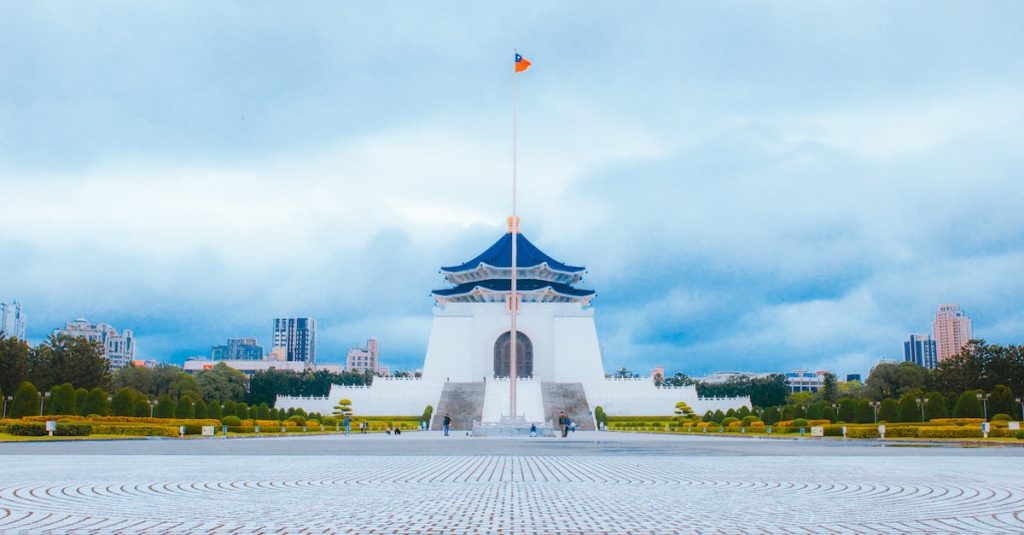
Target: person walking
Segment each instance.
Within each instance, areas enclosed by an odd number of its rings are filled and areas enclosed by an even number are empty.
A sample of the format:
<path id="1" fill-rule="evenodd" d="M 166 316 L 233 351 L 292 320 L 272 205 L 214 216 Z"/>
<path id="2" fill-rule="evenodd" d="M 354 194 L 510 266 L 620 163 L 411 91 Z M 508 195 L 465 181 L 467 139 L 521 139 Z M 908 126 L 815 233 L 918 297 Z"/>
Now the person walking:
<path id="1" fill-rule="evenodd" d="M 531 423 L 530 434 L 531 437 L 536 437 L 537 435 L 537 428 L 535 423 Z"/>
<path id="2" fill-rule="evenodd" d="M 558 423 L 562 433 L 562 437 L 564 438 L 567 436 L 568 428 L 568 418 L 564 412 L 560 412 L 560 417 L 559 415 Z"/>
<path id="3" fill-rule="evenodd" d="M 444 436 L 449 436 L 450 427 L 452 420 L 449 414 L 446 414 L 443 420 L 443 426 Z"/>
<path id="4" fill-rule="evenodd" d="M 343 426 L 345 430 L 344 432 L 345 436 L 349 436 L 351 429 L 351 418 L 349 415 L 345 415 L 343 422 Z"/>

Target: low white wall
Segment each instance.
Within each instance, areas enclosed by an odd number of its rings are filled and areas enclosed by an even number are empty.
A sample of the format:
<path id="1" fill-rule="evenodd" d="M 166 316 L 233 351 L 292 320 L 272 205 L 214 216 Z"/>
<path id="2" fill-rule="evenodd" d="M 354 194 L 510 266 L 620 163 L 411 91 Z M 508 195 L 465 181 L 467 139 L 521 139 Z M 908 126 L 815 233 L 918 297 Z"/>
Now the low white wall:
<path id="1" fill-rule="evenodd" d="M 428 404 L 436 410 L 443 387 L 443 382 L 427 381 L 421 379 L 389 378 L 377 377 L 371 386 L 350 386 L 332 385 L 328 397 L 304 397 L 278 396 L 275 404 L 276 408 L 301 408 L 307 412 L 316 412 L 326 415 L 333 414 L 334 406 L 342 399 L 351 399 L 353 412 L 357 416 L 408 416 L 421 415 Z"/>
<path id="2" fill-rule="evenodd" d="M 611 378 L 598 381 L 583 382 L 591 409 L 601 405 L 606 414 L 614 416 L 674 416 L 675 404 L 680 401 L 686 402 L 698 415 L 702 415 L 707 411 L 737 409 L 744 406 L 751 408 L 749 397 L 721 398 L 699 398 L 694 386 L 674 387 L 656 387 L 652 378 L 645 377 L 633 379 L 619 379 Z"/>
<path id="3" fill-rule="evenodd" d="M 517 413 L 521 415 L 529 422 L 543 424 L 545 419 L 541 385 L 541 381 L 535 378 L 531 379 L 522 378 L 517 381 Z M 482 421 L 487 422 L 499 422 L 502 416 L 510 414 L 510 397 L 509 393 L 510 383 L 508 377 L 498 379 L 490 379 L 486 382 Z"/>

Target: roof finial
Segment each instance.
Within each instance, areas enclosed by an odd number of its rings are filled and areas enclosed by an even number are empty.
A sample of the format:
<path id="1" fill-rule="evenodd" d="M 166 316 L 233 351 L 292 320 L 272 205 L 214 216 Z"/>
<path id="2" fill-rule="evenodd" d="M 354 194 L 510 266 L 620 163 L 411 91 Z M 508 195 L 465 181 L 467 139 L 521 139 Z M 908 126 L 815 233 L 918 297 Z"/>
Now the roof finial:
<path id="1" fill-rule="evenodd" d="M 519 227 L 520 219 L 518 216 L 507 216 L 508 228 L 508 232 L 511 233 L 518 234 L 520 231 Z"/>

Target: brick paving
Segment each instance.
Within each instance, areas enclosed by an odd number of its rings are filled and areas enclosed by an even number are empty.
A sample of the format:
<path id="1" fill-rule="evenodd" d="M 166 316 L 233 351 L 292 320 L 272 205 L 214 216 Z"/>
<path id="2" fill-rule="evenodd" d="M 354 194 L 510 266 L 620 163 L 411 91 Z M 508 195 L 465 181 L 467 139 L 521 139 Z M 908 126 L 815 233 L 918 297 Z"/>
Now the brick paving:
<path id="1" fill-rule="evenodd" d="M 1019 457 L 960 456 L 955 450 L 946 456 L 851 456 L 842 454 L 802 457 L 713 455 L 676 456 L 614 455 L 88 455 L 2 455 L 0 464 L 0 533 L 714 533 L 1024 533 L 1024 461 Z"/>

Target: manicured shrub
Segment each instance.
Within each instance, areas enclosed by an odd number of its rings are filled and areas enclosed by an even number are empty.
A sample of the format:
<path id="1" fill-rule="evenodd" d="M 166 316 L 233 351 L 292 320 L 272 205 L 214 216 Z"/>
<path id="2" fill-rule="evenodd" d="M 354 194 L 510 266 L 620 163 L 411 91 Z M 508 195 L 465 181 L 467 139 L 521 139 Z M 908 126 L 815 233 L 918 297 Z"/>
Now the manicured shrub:
<path id="1" fill-rule="evenodd" d="M 178 401 L 175 410 L 175 417 L 179 419 L 193 419 L 195 416 L 194 404 L 189 396 L 182 396 Z"/>
<path id="2" fill-rule="evenodd" d="M 752 415 L 748 415 L 743 417 L 741 421 L 743 427 L 749 427 L 756 422 L 760 422 L 760 419 Z"/>
<path id="3" fill-rule="evenodd" d="M 6 432 L 11 435 L 18 436 L 43 436 L 47 435 L 44 424 L 34 423 L 11 423 L 6 426 Z"/>
<path id="4" fill-rule="evenodd" d="M 293 422 L 294 425 L 301 426 L 305 425 L 305 417 L 300 415 L 294 415 L 289 417 L 287 421 Z"/>
<path id="5" fill-rule="evenodd" d="M 216 419 L 220 419 L 222 415 L 220 402 L 215 400 L 210 402 L 207 406 L 207 418 Z"/>
<path id="6" fill-rule="evenodd" d="M 96 414 L 94 415 L 106 416 L 109 412 L 108 408 L 107 393 L 98 387 L 94 387 L 89 393 L 84 406 L 81 409 L 83 414 L 89 415 Z"/>
<path id="7" fill-rule="evenodd" d="M 208 417 L 208 407 L 204 400 L 200 399 L 195 402 L 194 407 L 194 418 L 199 419 L 204 419 Z"/>
<path id="8" fill-rule="evenodd" d="M 729 416 L 722 419 L 723 420 L 719 423 L 723 426 L 727 426 L 726 427 L 730 425 L 734 422 L 739 422 L 741 421 L 737 418 L 733 416 Z"/>
<path id="9" fill-rule="evenodd" d="M 984 422 L 983 418 L 977 417 L 979 418 L 946 418 L 936 419 L 929 421 L 932 423 L 946 425 L 969 425 L 980 424 Z"/>
<path id="10" fill-rule="evenodd" d="M 855 413 L 856 417 L 854 421 L 857 423 L 870 423 L 874 422 L 874 411 L 869 401 L 867 400 L 860 400 L 856 402 Z"/>
<path id="11" fill-rule="evenodd" d="M 982 438 L 982 432 L 980 427 L 968 426 L 932 426 L 928 427 L 920 427 L 918 435 L 921 438 Z"/>
<path id="12" fill-rule="evenodd" d="M 221 423 L 229 427 L 236 427 L 242 425 L 241 419 L 234 415 L 228 415 L 221 418 Z"/>
<path id="13" fill-rule="evenodd" d="M 953 411 L 953 416 L 957 418 L 977 418 L 982 417 L 982 406 L 976 396 L 977 392 L 972 390 L 965 392 L 958 398 Z"/>
<path id="14" fill-rule="evenodd" d="M 134 416 L 134 401 L 136 397 L 136 393 L 131 388 L 120 388 L 113 397 L 111 404 L 112 414 L 118 416 Z"/>
<path id="15" fill-rule="evenodd" d="M 883 400 L 878 410 L 878 422 L 898 422 L 898 403 L 894 399 L 888 398 Z"/>
<path id="16" fill-rule="evenodd" d="M 8 407 L 8 417 L 12 418 L 19 418 L 25 416 L 38 415 L 40 411 L 40 395 L 34 384 L 24 380 L 15 392 L 13 399 Z"/>
<path id="17" fill-rule="evenodd" d="M 995 422 L 998 421 L 1013 421 L 1013 418 L 1007 414 L 1003 413 L 1001 413 L 993 416 L 992 415 L 991 421 Z"/>
<path id="18" fill-rule="evenodd" d="M 799 428 L 808 427 L 809 423 L 806 419 L 798 418 L 791 421 L 788 427 L 792 427 Z"/>
<path id="19" fill-rule="evenodd" d="M 142 418 L 146 417 L 150 417 L 151 413 L 150 410 L 150 406 L 146 399 L 142 397 L 139 398 L 134 401 L 134 412 L 133 416 Z"/>
<path id="20" fill-rule="evenodd" d="M 878 438 L 880 437 L 877 426 L 858 426 L 856 427 L 848 426 L 847 431 L 847 436 L 850 438 Z"/>
<path id="21" fill-rule="evenodd" d="M 935 419 L 948 417 L 947 399 L 940 393 L 936 392 L 931 392 L 926 395 L 927 402 L 925 406 L 925 420 L 928 421 Z"/>
<path id="22" fill-rule="evenodd" d="M 151 426 L 141 425 L 109 424 L 95 424 L 91 426 L 93 435 L 98 435 L 145 436 L 152 436 L 175 437 L 180 433 L 177 427 L 162 426 L 150 425 Z"/>
<path id="23" fill-rule="evenodd" d="M 174 400 L 167 394 L 163 394 L 159 399 L 155 408 L 155 417 L 160 418 L 168 419 L 174 417 L 175 407 Z"/>
<path id="24" fill-rule="evenodd" d="M 76 405 L 76 414 L 81 415 L 89 414 L 84 411 L 89 395 L 89 391 L 83 388 L 79 388 L 75 390 Z"/>
<path id="25" fill-rule="evenodd" d="M 51 397 L 47 404 L 47 413 L 54 415 L 72 415 L 77 414 L 77 405 L 74 387 L 69 382 L 61 385 L 51 388 Z"/>

